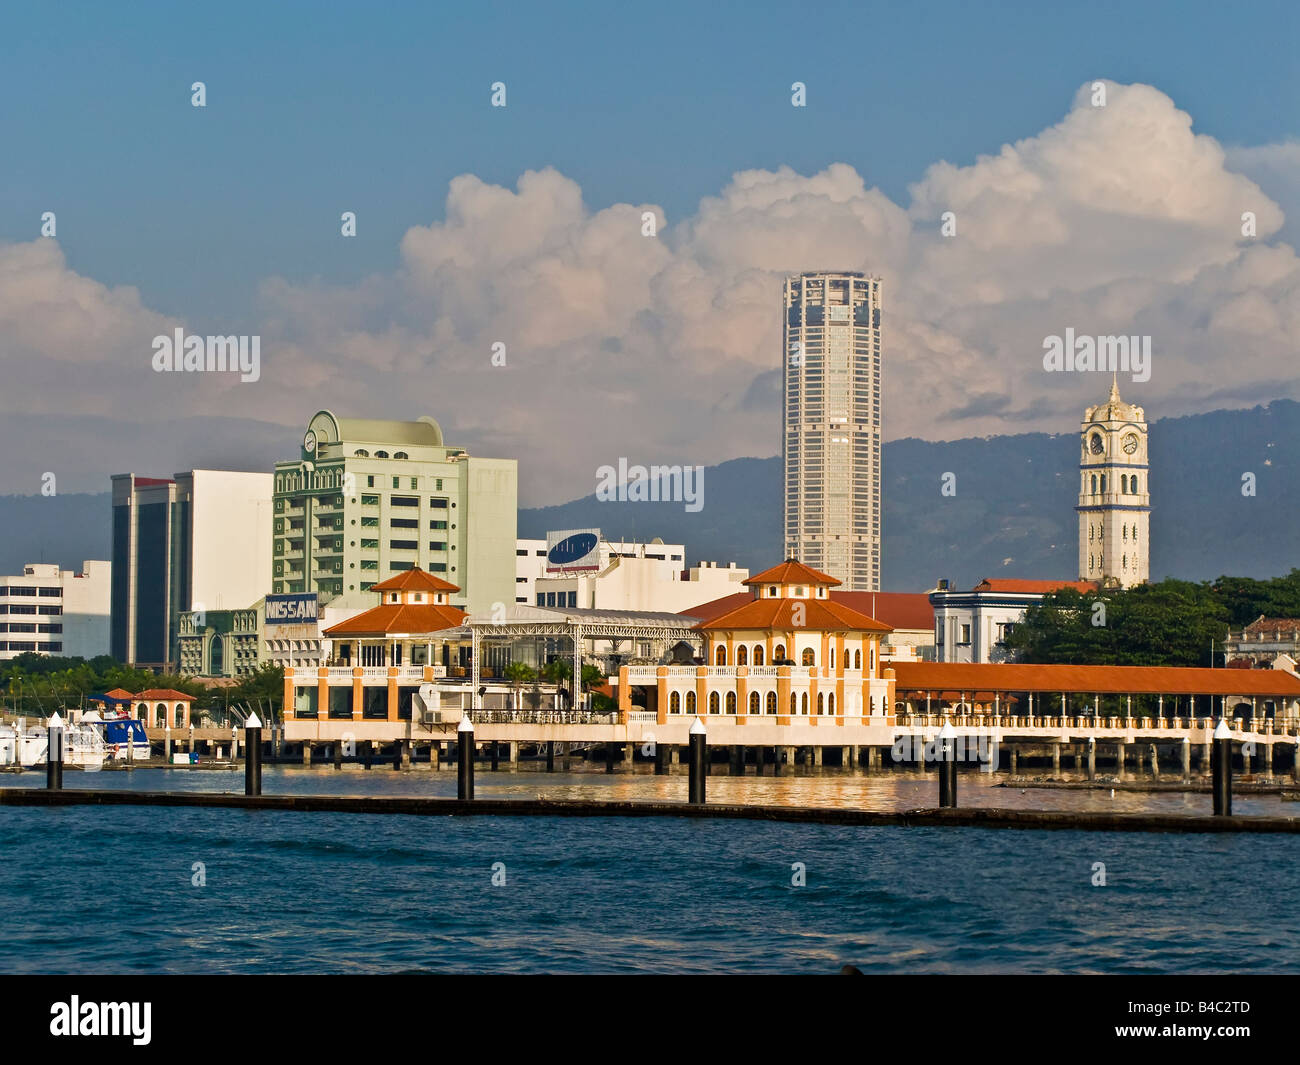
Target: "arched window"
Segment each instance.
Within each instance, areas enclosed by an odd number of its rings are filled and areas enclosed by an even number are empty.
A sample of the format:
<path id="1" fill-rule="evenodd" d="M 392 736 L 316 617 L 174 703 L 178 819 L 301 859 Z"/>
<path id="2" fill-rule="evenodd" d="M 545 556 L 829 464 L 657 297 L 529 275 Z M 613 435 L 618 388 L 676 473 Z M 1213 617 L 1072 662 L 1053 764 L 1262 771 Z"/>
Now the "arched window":
<path id="1" fill-rule="evenodd" d="M 736 650 L 736 666 L 742 666 L 748 665 L 748 649 L 746 645 L 740 644 Z"/>
<path id="2" fill-rule="evenodd" d="M 817 698 L 817 713 L 819 716 L 824 714 L 825 706 L 825 694 L 819 691 Z"/>
<path id="3" fill-rule="evenodd" d="M 364 449 L 359 449 L 354 452 L 354 456 L 359 457 L 369 457 L 369 452 Z"/>
<path id="4" fill-rule="evenodd" d="M 1122 540 L 1127 542 L 1128 538 L 1128 526 L 1122 526 Z"/>
<path id="5" fill-rule="evenodd" d="M 1122 556 L 1122 568 L 1126 570 L 1127 568 L 1127 556 L 1126 554 Z"/>
<path id="6" fill-rule="evenodd" d="M 720 704 L 719 693 L 715 691 L 710 693 L 708 699 L 708 714 L 718 714 Z"/>
<path id="7" fill-rule="evenodd" d="M 802 716 L 806 716 L 808 714 L 809 704 L 808 693 L 804 691 L 801 695 L 801 709 L 800 711 Z"/>
<path id="8" fill-rule="evenodd" d="M 727 691 L 725 705 L 727 714 L 734 715 L 737 713 L 737 700 L 735 691 Z"/>
<path id="9" fill-rule="evenodd" d="M 757 715 L 761 713 L 761 699 L 760 694 L 756 691 L 749 693 L 749 699 L 748 712 L 752 715 Z"/>
<path id="10" fill-rule="evenodd" d="M 774 691 L 768 691 L 766 698 L 766 713 L 769 715 L 775 715 L 777 712 L 777 693 Z"/>
<path id="11" fill-rule="evenodd" d="M 773 654 L 774 663 L 779 663 L 785 659 L 786 655 L 785 644 L 777 644 L 774 649 Z"/>
<path id="12" fill-rule="evenodd" d="M 407 453 L 399 451 L 392 456 L 396 459 L 407 459 L 410 457 Z"/>
<path id="13" fill-rule="evenodd" d="M 793 716 L 798 714 L 798 698 L 797 693 L 792 692 L 790 696 L 790 714 Z"/>
<path id="14" fill-rule="evenodd" d="M 1096 495 L 1097 491 L 1097 477 L 1094 473 L 1091 477 L 1091 493 Z"/>
<path id="15" fill-rule="evenodd" d="M 861 654 L 860 650 L 855 650 L 853 658 L 854 664 L 853 668 L 856 670 L 861 670 Z"/>
<path id="16" fill-rule="evenodd" d="M 681 711 L 681 698 L 679 692 L 675 691 L 670 693 L 669 714 L 679 714 Z"/>
<path id="17" fill-rule="evenodd" d="M 870 654 L 869 669 L 874 673 L 876 662 L 876 645 L 873 641 L 870 647 Z"/>
<path id="18" fill-rule="evenodd" d="M 1125 474 L 1121 474 L 1121 493 L 1126 494 L 1128 493 L 1128 476 Z"/>
<path id="19" fill-rule="evenodd" d="M 726 666 L 726 650 L 725 645 L 720 644 L 716 647 L 715 654 L 715 665 L 720 666 Z"/>
<path id="20" fill-rule="evenodd" d="M 374 457 L 387 459 L 390 455 L 385 451 L 379 450 L 374 453 Z"/>
<path id="21" fill-rule="evenodd" d="M 159 702 L 156 707 L 157 720 L 159 728 L 165 726 L 167 719 L 167 713 L 165 705 Z"/>
<path id="22" fill-rule="evenodd" d="M 1131 490 L 1133 494 L 1137 494 L 1139 490 L 1138 485 L 1138 479 L 1137 475 L 1133 475 L 1130 479 Z"/>
<path id="23" fill-rule="evenodd" d="M 756 644 L 753 650 L 753 665 L 760 666 L 764 664 L 764 649 L 762 645 Z"/>
<path id="24" fill-rule="evenodd" d="M 686 712 L 689 714 L 695 714 L 697 701 L 695 691 L 687 691 L 686 698 Z"/>
<path id="25" fill-rule="evenodd" d="M 1100 489 L 1102 493 L 1106 493 L 1106 475 L 1101 473 L 1100 478 Z"/>
<path id="26" fill-rule="evenodd" d="M 828 713 L 833 716 L 835 713 L 835 695 L 833 692 L 828 695 Z"/>
<path id="27" fill-rule="evenodd" d="M 815 655 L 812 648 L 805 648 L 802 654 L 802 664 L 805 666 L 811 666 L 815 665 Z"/>
<path id="28" fill-rule="evenodd" d="M 174 720 L 173 727 L 178 728 L 183 727 L 185 707 L 184 703 L 179 702 L 175 704 L 174 713 Z"/>
<path id="29" fill-rule="evenodd" d="M 1135 524 L 1132 528 L 1132 540 L 1136 543 L 1138 536 L 1138 532 L 1137 527 Z"/>
<path id="30" fill-rule="evenodd" d="M 1089 570 L 1091 571 L 1094 567 L 1094 556 L 1090 554 L 1089 557 Z"/>
<path id="31" fill-rule="evenodd" d="M 829 667 L 833 670 L 835 667 L 835 648 L 831 647 L 829 651 Z"/>

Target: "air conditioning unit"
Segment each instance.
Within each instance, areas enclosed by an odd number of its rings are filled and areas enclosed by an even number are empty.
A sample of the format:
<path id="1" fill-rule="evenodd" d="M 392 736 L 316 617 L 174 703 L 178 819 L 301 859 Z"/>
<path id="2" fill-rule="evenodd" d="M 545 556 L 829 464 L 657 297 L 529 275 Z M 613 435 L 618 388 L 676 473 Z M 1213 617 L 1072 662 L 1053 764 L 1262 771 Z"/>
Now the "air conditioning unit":
<path id="1" fill-rule="evenodd" d="M 442 721 L 442 716 L 440 711 L 430 710 L 424 710 L 422 717 L 422 722 L 427 725 L 430 724 L 440 724 Z"/>

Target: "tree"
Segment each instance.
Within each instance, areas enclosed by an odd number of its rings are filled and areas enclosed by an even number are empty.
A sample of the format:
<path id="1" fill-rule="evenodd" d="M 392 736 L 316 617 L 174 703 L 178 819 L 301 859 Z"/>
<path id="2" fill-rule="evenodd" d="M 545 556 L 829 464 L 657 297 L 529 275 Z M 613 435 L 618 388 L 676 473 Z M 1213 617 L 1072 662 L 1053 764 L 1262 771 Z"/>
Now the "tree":
<path id="1" fill-rule="evenodd" d="M 523 685 L 535 681 L 537 676 L 536 670 L 526 663 L 518 661 L 511 661 L 505 668 L 503 672 L 504 677 L 514 686 L 514 704 L 517 709 L 521 706 L 521 690 Z"/>

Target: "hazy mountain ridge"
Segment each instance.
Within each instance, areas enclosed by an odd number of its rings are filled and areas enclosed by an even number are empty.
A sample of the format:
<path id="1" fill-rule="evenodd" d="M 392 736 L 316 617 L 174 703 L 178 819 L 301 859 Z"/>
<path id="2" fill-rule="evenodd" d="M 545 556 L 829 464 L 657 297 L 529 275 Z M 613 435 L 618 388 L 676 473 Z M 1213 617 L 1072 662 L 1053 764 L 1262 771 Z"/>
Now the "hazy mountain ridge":
<path id="1" fill-rule="evenodd" d="M 883 589 L 926 590 L 940 577 L 951 577 L 961 588 L 989 575 L 1075 578 L 1078 435 L 1040 433 L 937 442 L 906 438 L 884 445 Z M 1265 407 L 1164 419 L 1153 424 L 1151 435 L 1152 576 L 1204 580 L 1224 573 L 1260 577 L 1284 574 L 1300 563 L 1300 403 L 1281 399 Z M 756 571 L 781 559 L 782 470 L 780 458 L 740 458 L 705 469 L 703 510 L 687 514 L 682 503 L 599 502 L 592 496 L 555 506 L 519 511 L 519 536 L 543 537 L 549 529 L 599 527 L 608 537 L 659 538 L 687 544 L 688 560 L 735 561 Z M 16 573 L 24 563 L 46 560 L 74 569 L 86 558 L 109 558 L 111 535 L 109 494 L 0 497 L 0 573 Z M 956 475 L 956 495 L 945 498 L 939 491 L 944 473 Z M 1255 474 L 1255 496 L 1242 495 L 1242 474 Z"/>

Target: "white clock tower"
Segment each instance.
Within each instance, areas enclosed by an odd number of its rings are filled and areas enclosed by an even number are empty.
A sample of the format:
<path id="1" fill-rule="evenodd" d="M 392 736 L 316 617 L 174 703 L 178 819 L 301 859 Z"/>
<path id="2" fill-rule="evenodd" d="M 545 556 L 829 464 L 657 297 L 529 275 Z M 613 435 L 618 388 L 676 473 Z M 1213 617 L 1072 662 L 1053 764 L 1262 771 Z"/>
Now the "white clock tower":
<path id="1" fill-rule="evenodd" d="M 1149 580 L 1149 543 L 1148 428 L 1142 408 L 1122 401 L 1114 379 L 1107 401 L 1087 409 L 1081 428 L 1080 493 L 1076 510 L 1079 516 L 1079 579 L 1097 580 L 1129 587 Z"/>

